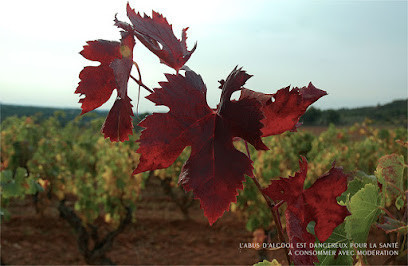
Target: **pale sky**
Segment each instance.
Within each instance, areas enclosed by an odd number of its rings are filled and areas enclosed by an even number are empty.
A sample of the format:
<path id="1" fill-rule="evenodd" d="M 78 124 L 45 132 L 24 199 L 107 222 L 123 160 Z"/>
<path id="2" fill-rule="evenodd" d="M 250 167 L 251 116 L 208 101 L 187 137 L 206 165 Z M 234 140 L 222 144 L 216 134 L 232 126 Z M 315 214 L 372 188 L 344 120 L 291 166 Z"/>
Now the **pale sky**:
<path id="1" fill-rule="evenodd" d="M 246 84 L 247 88 L 272 94 L 278 89 L 288 86 L 306 86 L 311 80 L 316 87 L 327 91 L 329 95 L 320 99 L 314 106 L 325 109 L 383 104 L 399 98 L 407 98 L 407 1 L 256 1 L 219 1 L 139 1 L 129 0 L 131 7 L 151 15 L 152 9 L 163 14 L 173 26 L 176 37 L 180 38 L 182 28 L 189 27 L 187 43 L 190 49 L 197 40 L 198 46 L 187 65 L 202 76 L 208 90 L 207 95 L 210 106 L 215 107 L 219 101 L 218 80 L 225 78 L 236 65 L 242 66 L 248 73 L 254 75 Z M 79 74 L 83 67 L 98 64 L 82 58 L 79 54 L 86 41 L 98 39 L 118 40 L 120 36 L 117 28 L 112 25 L 115 12 L 120 20 L 129 22 L 126 16 L 126 0 L 73 0 L 67 1 L 35 0 L 15 1 L 2 1 L 0 16 L 0 55 L 3 62 L 0 66 L 0 102 L 7 104 L 80 108 L 79 95 L 74 93 L 79 81 Z M 134 52 L 134 59 L 141 68 L 144 83 L 152 88 L 158 87 L 158 82 L 166 80 L 163 73 L 174 73 L 173 69 L 159 63 L 158 58 L 137 42 Z M 156 111 L 154 105 L 142 97 L 148 95 L 143 91 L 139 111 Z M 137 86 L 130 80 L 129 95 L 136 106 Z M 116 96 L 115 91 L 110 101 L 100 109 L 110 109 Z"/>

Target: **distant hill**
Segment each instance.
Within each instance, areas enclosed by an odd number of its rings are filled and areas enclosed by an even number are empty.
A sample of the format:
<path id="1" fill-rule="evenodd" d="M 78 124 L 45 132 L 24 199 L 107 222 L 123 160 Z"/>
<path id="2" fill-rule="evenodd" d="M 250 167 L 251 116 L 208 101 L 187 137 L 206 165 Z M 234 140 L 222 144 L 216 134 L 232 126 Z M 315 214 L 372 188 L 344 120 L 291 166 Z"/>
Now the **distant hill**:
<path id="1" fill-rule="evenodd" d="M 0 109 L 1 121 L 8 117 L 14 115 L 19 117 L 24 116 L 31 116 L 35 115 L 41 118 L 46 118 L 53 115 L 57 111 L 62 111 L 65 113 L 64 122 L 72 120 L 81 113 L 81 109 L 65 109 L 53 108 L 43 107 L 25 106 L 2 104 L 1 103 Z M 95 112 L 96 115 L 100 114 L 100 112 Z"/>
<path id="2" fill-rule="evenodd" d="M 342 122 L 348 124 L 353 123 L 356 121 L 361 121 L 367 118 L 372 120 L 376 123 L 380 123 L 391 124 L 395 125 L 407 123 L 408 100 L 397 100 L 390 103 L 382 105 L 378 105 L 374 107 L 364 107 L 352 109 L 342 109 L 338 110 L 341 115 Z"/>
<path id="3" fill-rule="evenodd" d="M 354 108 L 349 108 L 322 110 L 313 107 L 309 108 L 305 114 L 301 119 L 304 125 L 327 125 L 331 123 L 338 125 L 351 125 L 357 122 L 362 122 L 366 119 L 372 120 L 373 124 L 380 125 L 396 126 L 407 127 L 408 107 L 408 98 L 403 100 L 398 100 L 382 105 Z"/>
<path id="4" fill-rule="evenodd" d="M 58 117 L 62 125 L 64 125 L 68 122 L 73 120 L 81 114 L 81 109 L 67 108 L 53 108 L 45 107 L 25 106 L 4 104 L 0 104 L 0 122 L 8 117 L 13 116 L 23 117 L 21 116 L 36 116 L 38 120 L 42 120 L 54 115 L 56 111 L 62 114 Z M 86 123 L 96 118 L 104 118 L 108 115 L 108 111 L 92 111 L 82 116 L 81 122 Z M 142 118 L 146 116 L 146 114 L 140 114 L 139 117 L 134 116 L 134 124 L 136 125 L 140 120 Z"/>
<path id="5" fill-rule="evenodd" d="M 408 99 L 398 100 L 383 105 L 355 108 L 349 108 L 322 110 L 311 106 L 300 120 L 304 125 L 317 126 L 325 126 L 331 123 L 338 125 L 351 125 L 357 122 L 362 122 L 367 118 L 373 121 L 374 124 L 383 125 L 407 127 L 408 125 L 407 119 L 408 113 Z M 0 121 L 10 116 L 15 115 L 19 117 L 24 116 L 37 116 L 39 120 L 48 118 L 53 115 L 57 111 L 61 111 L 65 114 L 59 118 L 61 123 L 64 124 L 80 115 L 81 110 L 72 108 L 54 108 L 0 104 Z M 93 111 L 83 116 L 83 122 L 98 118 L 105 118 L 109 111 Z M 134 124 L 137 124 L 139 120 L 147 115 L 147 113 L 134 118 Z"/>

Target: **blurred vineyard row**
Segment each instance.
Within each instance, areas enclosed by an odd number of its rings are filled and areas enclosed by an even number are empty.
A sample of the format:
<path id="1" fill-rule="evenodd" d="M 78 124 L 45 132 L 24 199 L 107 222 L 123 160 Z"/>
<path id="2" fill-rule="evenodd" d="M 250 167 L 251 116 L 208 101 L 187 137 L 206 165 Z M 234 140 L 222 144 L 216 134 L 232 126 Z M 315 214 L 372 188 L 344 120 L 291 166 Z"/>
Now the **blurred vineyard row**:
<path id="1" fill-rule="evenodd" d="M 88 263 L 95 264 L 111 264 L 104 254 L 112 243 L 114 237 L 123 230 L 124 226 L 132 221 L 132 214 L 135 209 L 135 204 L 138 200 L 143 183 L 143 175 L 131 175 L 138 158 L 134 140 L 127 143 L 112 143 L 104 139 L 99 132 L 103 120 L 97 119 L 91 121 L 82 126 L 79 118 L 70 122 L 63 127 L 59 121 L 64 114 L 60 112 L 40 123 L 36 121 L 36 117 L 10 117 L 1 123 L 1 167 L 2 171 L 1 186 L 1 214 L 6 220 L 10 217 L 7 208 L 10 199 L 17 198 L 23 199 L 30 195 L 38 214 L 42 212 L 48 207 L 52 206 L 59 211 L 61 217 L 68 221 L 73 228 L 78 234 L 79 248 Z M 97 237 L 98 227 L 101 223 L 107 226 L 108 233 L 103 238 Z M 88 247 L 90 241 L 94 242 L 93 249 Z"/>
<path id="2" fill-rule="evenodd" d="M 138 162 L 137 143 L 138 133 L 131 137 L 130 141 L 123 143 L 112 143 L 99 133 L 103 120 L 97 119 L 84 123 L 79 117 L 63 126 L 59 122 L 64 114 L 60 112 L 45 120 L 38 121 L 35 117 L 9 117 L 1 123 L 1 216 L 8 220 L 10 215 L 7 209 L 10 201 L 30 197 L 37 212 L 43 212 L 43 205 L 54 206 L 59 212 L 61 217 L 68 221 L 78 234 L 78 245 L 87 262 L 100 264 L 111 263 L 105 255 L 115 236 L 121 232 L 126 225 L 132 222 L 142 190 L 150 178 L 158 178 L 166 195 L 178 206 L 185 217 L 189 218 L 189 208 L 195 207 L 193 195 L 183 193 L 177 186 L 178 176 L 184 162 L 188 157 L 190 150 L 186 149 L 171 167 L 145 174 L 131 175 Z M 380 157 L 394 153 L 402 155 L 407 163 L 407 148 L 400 144 L 407 141 L 407 128 L 380 129 L 371 127 L 369 122 L 339 129 L 331 126 L 318 135 L 303 129 L 298 132 L 290 132 L 264 139 L 270 151 L 257 151 L 250 146 L 250 154 L 254 162 L 255 173 L 262 186 L 267 186 L 272 178 L 292 176 L 299 167 L 300 156 L 306 157 L 309 163 L 309 168 L 306 186 L 310 186 L 320 176 L 328 171 L 334 162 L 338 166 L 342 166 L 350 175 L 350 180 L 356 176 L 373 175 Z M 268 229 L 273 225 L 270 211 L 252 181 L 248 178 L 239 194 L 237 202 L 231 205 L 231 210 L 246 219 L 247 230 L 254 231 L 259 228 Z M 104 237 L 95 237 L 102 223 L 105 227 Z M 245 144 L 238 140 L 234 144 L 245 153 Z M 87 243 L 93 241 L 93 246 Z"/>
<path id="3" fill-rule="evenodd" d="M 311 133 L 307 130 L 302 129 L 298 132 L 287 132 L 278 136 L 273 136 L 264 141 L 271 151 L 257 151 L 251 148 L 251 156 L 254 161 L 255 174 L 264 188 L 276 177 L 286 177 L 293 176 L 298 169 L 300 156 L 304 156 L 308 162 L 308 171 L 305 183 L 305 189 L 311 186 L 316 180 L 330 169 L 333 164 L 342 167 L 349 176 L 349 181 L 362 176 L 373 176 L 380 158 L 389 154 L 403 155 L 405 163 L 407 162 L 407 148 L 401 145 L 407 141 L 407 128 L 382 129 L 371 127 L 369 121 L 346 128 L 337 128 L 332 124 L 324 131 L 317 135 Z M 247 219 L 247 229 L 253 231 L 258 228 L 270 228 L 271 214 L 262 197 L 257 191 L 255 186 L 248 177 L 244 190 L 240 192 L 237 203 L 233 208 L 240 210 Z M 244 151 L 244 144 L 238 143 L 239 148 Z"/>

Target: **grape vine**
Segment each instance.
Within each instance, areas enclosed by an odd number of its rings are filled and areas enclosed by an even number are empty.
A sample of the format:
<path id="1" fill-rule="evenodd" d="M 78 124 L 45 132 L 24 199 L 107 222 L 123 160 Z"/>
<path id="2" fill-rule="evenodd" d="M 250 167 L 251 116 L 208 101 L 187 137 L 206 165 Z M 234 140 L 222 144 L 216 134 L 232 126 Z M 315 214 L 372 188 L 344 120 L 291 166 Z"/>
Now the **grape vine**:
<path id="1" fill-rule="evenodd" d="M 186 65 L 197 49 L 197 43 L 188 49 L 187 40 L 187 28 L 182 29 L 180 39 L 174 35 L 172 27 L 164 16 L 154 11 L 151 16 L 138 14 L 128 3 L 126 10 L 130 24 L 114 17 L 114 25 L 119 29 L 121 38 L 117 41 L 101 40 L 88 41 L 79 54 L 89 60 L 99 62 L 99 66 L 86 66 L 79 74 L 80 81 L 74 93 L 80 94 L 82 115 L 101 106 L 116 92 L 116 99 L 104 122 L 95 121 L 81 128 L 78 123 L 79 119 L 62 127 L 57 115 L 38 124 L 33 118 L 11 119 L 2 122 L 1 195 L 1 216 L 8 217 L 7 206 L 10 200 L 30 196 L 38 214 L 45 211 L 44 205 L 53 205 L 77 234 L 78 248 L 88 264 L 113 264 L 106 255 L 115 237 L 133 221 L 137 201 L 146 178 L 158 177 L 164 193 L 179 207 L 184 217 L 189 220 L 189 209 L 196 198 L 211 226 L 229 210 L 241 212 L 247 220 L 247 229 L 257 233 L 256 242 L 262 243 L 276 233 L 279 242 L 290 244 L 285 250 L 287 263 L 298 265 L 367 263 L 365 244 L 373 225 L 394 237 L 399 246 L 399 253 L 390 257 L 386 262 L 397 261 L 407 254 L 407 197 L 406 154 L 407 142 L 406 131 L 377 131 L 364 124 L 347 130 L 339 130 L 332 126 L 318 137 L 304 132 L 296 132 L 301 125 L 300 120 L 308 107 L 328 93 L 310 84 L 301 88 L 286 87 L 267 94 L 248 89 L 244 85 L 253 76 L 237 66 L 223 79 L 219 79 L 220 99 L 216 109 L 207 104 L 207 87 L 202 77 Z M 143 82 L 140 68 L 141 63 L 134 60 L 133 53 L 142 44 L 172 70 L 153 90 Z M 144 130 L 134 135 L 132 100 L 129 96 L 129 79 L 150 93 L 146 98 L 157 106 L 169 107 L 169 112 L 149 115 L 136 125 Z M 187 193 L 181 196 L 173 188 L 177 184 Z M 234 92 L 240 92 L 239 100 L 230 99 Z M 100 127 L 103 137 L 93 134 Z M 359 139 L 351 144 L 350 138 Z M 268 238 L 263 232 L 269 229 Z"/>
<path id="2" fill-rule="evenodd" d="M 138 141 L 140 145 L 137 151 L 141 156 L 134 174 L 166 168 L 172 165 L 186 147 L 191 146 L 191 153 L 181 170 L 179 181 L 186 191 L 193 191 L 194 197 L 200 200 L 200 204 L 211 225 L 236 201 L 237 189 L 242 189 L 245 175 L 251 177 L 271 209 L 281 242 L 285 242 L 279 216 L 277 209 L 281 203 L 275 204 L 273 200 L 286 201 L 291 206 L 288 196 L 277 198 L 273 192 L 274 183 L 264 190 L 253 173 L 253 162 L 250 157 L 247 143 L 251 144 L 258 150 L 269 150 L 261 138 L 279 134 L 289 130 L 294 131 L 299 125 L 299 118 L 306 110 L 308 106 L 326 94 L 324 90 L 319 90 L 310 83 L 307 87 L 291 89 L 287 87 L 279 90 L 274 94 L 265 94 L 246 89 L 242 87 L 251 76 L 241 69 L 236 67 L 225 80 L 220 80 L 221 98 L 217 109 L 211 109 L 206 102 L 206 86 L 201 77 L 185 65 L 197 47 L 188 50 L 186 42 L 187 36 L 187 28 L 183 29 L 181 41 L 175 37 L 171 26 L 162 15 L 154 11 L 151 17 L 137 13 L 127 4 L 127 14 L 131 24 L 120 21 L 115 17 L 115 25 L 121 29 L 122 39 L 118 42 L 102 40 L 90 41 L 81 53 L 84 57 L 102 63 L 96 67 L 85 67 L 80 74 L 81 81 L 75 92 L 86 96 L 81 99 L 83 114 L 96 108 L 107 100 L 115 88 L 118 96 L 102 128 L 105 138 L 109 137 L 112 141 L 127 140 L 133 126 L 131 122 L 131 99 L 127 96 L 128 82 L 133 64 L 137 67 L 139 79 L 132 77 L 138 85 L 152 93 L 146 98 L 156 104 L 169 107 L 169 113 L 154 113 L 138 124 L 144 129 Z M 297 204 L 302 204 L 306 201 L 320 211 L 320 217 L 310 216 L 307 220 L 299 221 L 303 215 L 297 211 L 299 207 L 294 203 L 292 211 L 287 213 L 288 233 L 289 241 L 312 241 L 313 237 L 306 232 L 306 225 L 314 219 L 319 227 L 318 235 L 320 240 L 325 240 L 348 214 L 346 208 L 337 204 L 336 197 L 347 189 L 346 174 L 339 168 L 332 168 L 328 174 L 318 180 L 314 190 L 305 190 Z M 159 57 L 161 62 L 176 70 L 176 74 L 165 74 L 167 81 L 158 83 L 162 87 L 152 90 L 142 83 L 138 63 L 132 62 L 135 37 L 152 52 Z M 320 208 L 316 197 L 323 198 L 332 205 L 324 207 L 339 209 L 336 219 Z M 299 185 L 292 182 L 287 184 L 295 190 L 302 189 L 308 164 L 302 159 Z M 234 138 L 242 138 L 247 148 L 246 155 L 235 148 L 233 144 Z M 332 179 L 336 181 L 333 186 L 335 193 L 321 193 L 321 187 L 330 184 Z M 318 258 L 295 259 L 287 254 L 288 261 L 301 262 L 315 262 Z M 231 94 L 236 91 L 242 91 L 239 100 L 231 100 Z M 316 210 L 304 210 L 300 212 L 311 213 Z M 184 77 L 179 71 L 185 71 Z"/>
<path id="3" fill-rule="evenodd" d="M 240 68 L 235 67 L 226 79 L 220 80 L 221 97 L 217 109 L 210 108 L 206 101 L 207 89 L 202 77 L 185 65 L 196 49 L 197 44 L 189 51 L 187 47 L 187 28 L 182 30 L 181 40 L 175 37 L 171 26 L 162 15 L 154 11 L 151 17 L 137 13 L 127 4 L 127 15 L 131 24 L 120 21 L 115 17 L 115 26 L 121 29 L 122 39 L 118 42 L 100 40 L 88 42 L 81 53 L 84 57 L 102 63 L 97 67 L 86 67 L 80 74 L 81 81 L 76 92 L 86 96 L 81 99 L 83 113 L 95 109 L 108 99 L 114 89 L 119 93 L 102 129 L 104 136 L 112 141 L 125 141 L 132 132 L 131 115 L 131 100 L 127 95 L 129 77 L 151 94 L 145 98 L 158 105 L 167 106 L 170 110 L 166 113 L 153 113 L 138 124 L 143 130 L 138 141 L 140 158 L 134 174 L 170 167 L 187 147 L 191 147 L 190 155 L 181 168 L 178 182 L 187 193 L 192 190 L 211 226 L 235 202 L 246 176 L 250 177 L 271 211 L 280 241 L 286 243 L 278 209 L 286 202 L 286 231 L 291 248 L 286 250 L 288 262 L 299 264 L 311 264 L 320 262 L 311 245 L 317 239 L 321 242 L 327 241 L 335 230 L 346 220 L 345 230 L 352 231 L 350 224 L 357 220 L 352 198 L 347 207 L 336 200 L 349 189 L 347 180 L 352 176 L 333 164 L 331 169 L 320 177 L 313 177 L 314 183 L 305 183 L 309 164 L 304 156 L 299 161 L 300 170 L 292 177 L 272 180 L 266 188 L 262 187 L 254 172 L 254 163 L 251 159 L 248 143 L 258 150 L 269 150 L 262 138 L 295 130 L 300 125 L 299 120 L 309 106 L 327 93 L 310 84 L 302 88 L 283 88 L 272 94 L 265 94 L 244 88 L 245 82 L 252 77 Z M 137 44 L 136 39 L 158 57 L 162 63 L 174 69 L 177 74 L 165 74 L 166 81 L 159 82 L 160 87 L 152 90 L 143 84 L 138 63 L 133 62 L 133 49 Z M 236 138 L 243 139 L 246 153 L 239 151 L 233 144 Z M 378 195 L 378 189 L 367 184 L 368 193 Z M 134 78 L 131 74 L 132 65 L 136 67 L 140 79 Z M 236 91 L 242 92 L 238 100 L 231 100 L 231 94 Z M 373 223 L 381 212 L 379 204 L 372 218 Z M 308 230 L 310 222 L 314 222 L 313 233 Z M 357 238 L 350 233 L 352 239 L 364 241 L 366 237 Z M 386 177 L 378 181 L 385 184 Z M 404 189 L 400 187 L 396 190 L 401 193 Z M 300 251 L 305 255 L 293 255 Z M 366 197 L 363 190 L 361 197 Z M 396 193 L 395 188 L 389 188 Z"/>

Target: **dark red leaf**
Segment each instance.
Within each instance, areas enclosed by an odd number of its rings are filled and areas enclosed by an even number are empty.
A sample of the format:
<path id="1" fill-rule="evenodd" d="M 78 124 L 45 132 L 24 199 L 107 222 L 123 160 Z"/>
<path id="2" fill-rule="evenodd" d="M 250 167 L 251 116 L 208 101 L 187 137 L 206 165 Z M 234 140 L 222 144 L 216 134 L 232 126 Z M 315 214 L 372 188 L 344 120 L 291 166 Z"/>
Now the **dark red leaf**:
<path id="1" fill-rule="evenodd" d="M 199 121 L 190 131 L 189 137 L 193 142 L 191 144 L 192 148 L 190 157 L 186 162 L 181 171 L 179 183 L 183 185 L 184 189 L 187 191 L 193 190 L 194 196 L 200 200 L 201 206 L 210 224 L 213 224 L 229 207 L 231 202 L 236 202 L 237 189 L 243 189 L 242 185 L 245 175 L 252 176 L 252 162 L 247 156 L 235 149 L 232 143 L 232 133 L 226 124 L 223 118 L 215 114 Z"/>
<path id="2" fill-rule="evenodd" d="M 196 50 L 196 44 L 190 52 L 187 49 L 186 41 L 187 37 L 186 32 L 188 28 L 182 29 L 182 37 L 181 41 L 175 37 L 172 27 L 162 15 L 152 10 L 152 17 L 148 17 L 145 13 L 144 17 L 134 11 L 128 3 L 127 8 L 127 14 L 133 26 L 136 36 L 147 48 L 161 59 L 161 62 L 173 68 L 178 72 L 181 67 L 187 62 L 191 55 Z"/>
<path id="3" fill-rule="evenodd" d="M 187 145 L 182 137 L 184 131 L 188 130 L 190 126 L 206 116 L 215 113 L 208 106 L 205 98 L 206 88 L 200 76 L 191 71 L 187 71 L 185 76 L 167 74 L 166 77 L 168 81 L 159 83 L 161 87 L 154 90 L 154 93 L 150 95 L 146 98 L 158 105 L 166 106 L 170 108 L 169 113 L 154 113 L 140 122 L 139 126 L 146 128 L 142 133 L 139 140 L 140 144 L 138 151 L 141 154 L 139 166 L 135 169 L 134 174 L 150 170 L 166 168 L 172 164 Z"/>
<path id="4" fill-rule="evenodd" d="M 111 141 L 122 141 L 130 140 L 128 136 L 132 134 L 133 125 L 132 124 L 132 118 L 133 114 L 132 109 L 132 105 L 130 102 L 130 97 L 123 98 L 125 99 L 120 98 L 116 99 L 116 100 L 107 117 L 102 127 L 102 132 L 105 137 L 109 137 Z"/>
<path id="5" fill-rule="evenodd" d="M 259 150 L 268 150 L 261 138 L 262 134 L 260 130 L 263 126 L 261 122 L 260 122 L 264 117 L 260 110 L 261 106 L 257 99 L 243 97 L 238 101 L 229 101 L 233 92 L 243 89 L 242 87 L 251 76 L 244 71 L 235 67 L 221 87 L 222 90 L 220 102 L 217 112 L 219 114 L 226 119 L 225 121 L 229 126 L 234 136 L 239 137 L 246 140 Z"/>
<path id="6" fill-rule="evenodd" d="M 315 102 L 321 97 L 328 94 L 325 91 L 315 88 L 312 83 L 309 83 L 308 87 L 298 88 L 294 88 L 290 91 L 290 86 L 279 90 L 274 94 L 266 94 L 246 89 L 243 89 L 241 93 L 241 98 L 253 98 L 257 99 L 261 102 L 263 107 L 262 110 L 265 117 L 262 121 L 264 128 L 262 129 L 263 137 L 280 134 L 286 131 L 295 131 L 298 125 L 299 119 L 305 112 L 308 106 Z"/>
<path id="7" fill-rule="evenodd" d="M 80 74 L 80 81 L 75 93 L 86 95 L 80 101 L 83 114 L 99 107 L 109 99 L 114 89 L 118 90 L 118 97 L 104 124 L 102 131 L 106 139 L 108 137 L 113 141 L 123 141 L 128 139 L 128 135 L 132 133 L 133 126 L 131 116 L 133 116 L 131 108 L 130 99 L 127 95 L 127 85 L 133 62 L 133 48 L 135 44 L 133 36 L 127 32 L 122 32 L 122 37 L 121 42 L 108 41 L 104 40 L 89 41 L 81 52 L 84 57 L 93 61 L 98 61 L 102 64 L 96 67 L 92 66 L 85 67 Z M 120 121 L 114 120 L 120 117 Z"/>
<path id="8" fill-rule="evenodd" d="M 114 78 L 113 71 L 108 65 L 104 64 L 96 67 L 92 66 L 85 67 L 81 72 L 79 76 L 81 80 L 75 92 L 86 96 L 78 101 L 81 103 L 82 113 L 83 114 L 93 110 L 99 107 L 107 101 L 110 97 L 112 93 L 116 86 L 116 83 Z"/>
<path id="9" fill-rule="evenodd" d="M 278 180 L 273 180 L 269 186 L 262 191 L 273 200 L 277 201 L 282 200 L 287 203 L 287 209 L 286 214 L 289 240 L 294 243 L 299 242 L 306 243 L 309 247 L 309 243 L 314 243 L 315 237 L 306 230 L 307 225 L 312 221 L 316 222 L 315 229 L 315 233 L 320 242 L 326 241 L 330 236 L 335 228 L 343 222 L 345 218 L 349 213 L 346 207 L 338 205 L 336 198 L 347 190 L 347 176 L 342 169 L 333 166 L 328 173 L 319 178 L 311 187 L 305 190 L 303 188 L 307 173 L 307 162 L 303 156 L 300 162 L 300 170 L 296 173 L 294 177 L 286 178 L 281 178 Z M 292 256 L 293 261 L 297 264 L 311 264 L 318 259 L 314 256 Z M 295 244 L 292 255 L 297 248 Z"/>
<path id="10" fill-rule="evenodd" d="M 202 208 L 211 225 L 229 208 L 230 203 L 236 201 L 237 189 L 242 189 L 242 184 L 245 175 L 252 176 L 252 162 L 247 156 L 235 149 L 232 143 L 233 137 L 240 136 L 259 149 L 268 149 L 261 141 L 261 130 L 262 125 L 259 121 L 263 118 L 259 101 L 246 99 L 237 101 L 230 101 L 230 97 L 233 91 L 240 89 L 249 76 L 240 69 L 234 69 L 228 78 L 224 86 L 218 110 L 212 110 L 206 103 L 206 88 L 200 76 L 191 71 L 186 71 L 186 75 L 166 75 L 168 82 L 160 82 L 161 88 L 157 89 L 147 98 L 158 105 L 165 105 L 171 109 L 168 113 L 154 113 L 142 121 L 139 126 L 146 128 L 142 133 L 138 151 L 141 155 L 139 164 L 133 174 L 170 166 L 187 146 L 191 146 L 191 153 L 181 172 L 179 182 L 188 191 L 193 190 L 194 196 L 200 200 Z"/>
<path id="11" fill-rule="evenodd" d="M 319 262 L 317 256 L 313 255 L 306 255 L 309 254 L 313 254 L 314 248 L 308 245 L 315 242 L 315 237 L 311 234 L 305 230 L 305 225 L 301 218 L 297 216 L 289 210 L 286 210 L 285 215 L 286 221 L 286 229 L 289 240 L 289 243 L 291 243 L 291 258 L 295 265 L 314 265 L 315 262 Z"/>
<path id="12" fill-rule="evenodd" d="M 127 96 L 127 89 L 128 81 L 133 63 L 133 60 L 124 57 L 124 58 L 119 59 L 115 59 L 110 65 L 110 66 L 113 70 L 114 77 L 116 81 L 118 96 L 122 98 L 126 98 Z"/>

